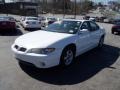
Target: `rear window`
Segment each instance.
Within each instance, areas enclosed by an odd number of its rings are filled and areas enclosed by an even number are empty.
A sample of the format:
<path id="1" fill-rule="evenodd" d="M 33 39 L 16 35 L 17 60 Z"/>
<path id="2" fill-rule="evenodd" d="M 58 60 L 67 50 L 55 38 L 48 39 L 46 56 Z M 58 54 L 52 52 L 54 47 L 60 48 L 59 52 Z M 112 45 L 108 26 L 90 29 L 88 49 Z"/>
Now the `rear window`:
<path id="1" fill-rule="evenodd" d="M 28 20 L 38 20 L 38 18 L 25 18 Z"/>
<path id="2" fill-rule="evenodd" d="M 0 17 L 0 20 L 7 20 L 14 21 L 14 18 L 10 17 Z"/>
<path id="3" fill-rule="evenodd" d="M 120 25 L 120 20 L 119 22 L 115 22 L 115 25 Z"/>

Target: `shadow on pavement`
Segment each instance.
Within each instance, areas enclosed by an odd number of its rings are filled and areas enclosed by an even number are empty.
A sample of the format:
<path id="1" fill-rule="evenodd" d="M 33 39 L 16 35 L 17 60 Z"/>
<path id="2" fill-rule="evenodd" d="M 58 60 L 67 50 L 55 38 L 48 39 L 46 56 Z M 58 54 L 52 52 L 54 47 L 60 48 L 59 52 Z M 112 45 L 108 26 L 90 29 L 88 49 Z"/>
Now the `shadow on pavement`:
<path id="1" fill-rule="evenodd" d="M 23 64 L 19 63 L 19 64 L 23 71 L 33 78 L 46 83 L 57 85 L 72 85 L 80 83 L 87 80 L 91 78 L 98 73 L 103 69 L 105 68 L 116 69 L 116 68 L 110 66 L 115 63 L 118 58 L 120 54 L 120 48 L 113 47 L 108 45 L 104 45 L 104 47 L 102 49 L 98 50 L 99 49 L 94 49 L 76 58 L 76 62 L 72 65 L 69 67 L 65 69 L 61 69 L 57 67 L 52 68 L 48 69 L 40 69 L 33 67 L 29 67 Z"/>
<path id="2" fill-rule="evenodd" d="M 0 36 L 19 36 L 23 34 L 21 30 L 20 29 L 16 29 L 14 30 L 8 30 L 1 32 L 0 31 Z"/>
<path id="3" fill-rule="evenodd" d="M 115 34 L 119 36 L 120 36 L 120 33 Z"/>
<path id="4" fill-rule="evenodd" d="M 30 28 L 29 29 L 25 29 L 25 30 L 30 32 L 42 30 L 39 28 L 38 29 L 32 28 L 34 29 Z"/>

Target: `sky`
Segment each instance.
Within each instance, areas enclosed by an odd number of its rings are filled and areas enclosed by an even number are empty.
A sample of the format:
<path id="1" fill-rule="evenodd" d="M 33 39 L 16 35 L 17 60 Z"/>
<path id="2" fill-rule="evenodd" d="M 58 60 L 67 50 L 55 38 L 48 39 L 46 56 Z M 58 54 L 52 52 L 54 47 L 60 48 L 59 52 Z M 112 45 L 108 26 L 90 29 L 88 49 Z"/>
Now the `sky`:
<path id="1" fill-rule="evenodd" d="M 102 3 L 107 4 L 108 1 L 112 1 L 110 0 L 90 0 L 96 2 L 96 3 L 100 2 L 104 2 Z M 6 2 L 10 2 L 12 0 L 6 0 Z M 73 1 L 75 0 L 71 0 Z M 77 0 L 79 1 L 81 0 Z M 114 1 L 116 0 L 112 0 Z"/>

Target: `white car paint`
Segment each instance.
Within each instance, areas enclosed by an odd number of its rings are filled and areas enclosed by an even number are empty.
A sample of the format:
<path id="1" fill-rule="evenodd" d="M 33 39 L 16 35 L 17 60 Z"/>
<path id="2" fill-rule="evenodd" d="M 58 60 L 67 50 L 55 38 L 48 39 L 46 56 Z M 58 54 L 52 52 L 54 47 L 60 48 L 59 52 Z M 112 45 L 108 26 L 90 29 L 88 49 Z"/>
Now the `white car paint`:
<path id="1" fill-rule="evenodd" d="M 21 21 L 20 22 L 22 26 L 26 29 L 28 29 L 31 28 L 29 29 L 34 28 L 41 28 L 41 23 L 37 17 L 22 17 Z M 35 20 L 34 21 L 34 19 L 35 19 Z"/>
<path id="2" fill-rule="evenodd" d="M 63 51 L 65 47 L 71 44 L 74 44 L 76 47 L 76 55 L 74 56 L 77 56 L 90 50 L 98 46 L 100 38 L 104 35 L 105 35 L 105 30 L 101 29 L 98 30 L 94 32 L 90 32 L 88 31 L 84 32 L 77 30 L 79 31 L 75 34 L 62 33 L 46 31 L 37 31 L 26 34 L 17 38 L 12 46 L 12 51 L 13 51 L 16 58 L 20 60 L 34 64 L 36 67 L 41 68 L 49 68 L 60 64 L 60 58 Z M 52 52 L 48 54 L 41 54 L 31 53 L 29 52 L 33 49 L 37 49 L 39 48 L 55 48 L 55 51 Z M 62 20 L 65 21 L 78 21 L 82 22 L 81 26 L 79 27 L 82 27 L 82 24 L 88 20 L 73 20 L 69 19 L 67 20 Z M 22 47 L 26 48 L 26 51 L 20 51 L 20 48 Z M 20 47 L 17 50 L 15 47 L 16 45 Z"/>

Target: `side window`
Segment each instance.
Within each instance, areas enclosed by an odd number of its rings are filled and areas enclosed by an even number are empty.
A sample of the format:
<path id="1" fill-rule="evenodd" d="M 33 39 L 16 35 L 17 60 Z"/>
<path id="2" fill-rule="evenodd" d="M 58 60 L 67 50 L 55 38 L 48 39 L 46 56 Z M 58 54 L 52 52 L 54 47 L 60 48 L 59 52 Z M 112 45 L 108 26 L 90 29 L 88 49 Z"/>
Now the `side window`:
<path id="1" fill-rule="evenodd" d="M 84 22 L 81 27 L 81 31 L 83 29 L 89 29 L 89 26 L 87 22 Z"/>
<path id="2" fill-rule="evenodd" d="M 91 27 L 90 31 L 94 31 L 99 30 L 99 26 L 95 23 L 94 22 L 90 22 L 90 27 Z"/>

